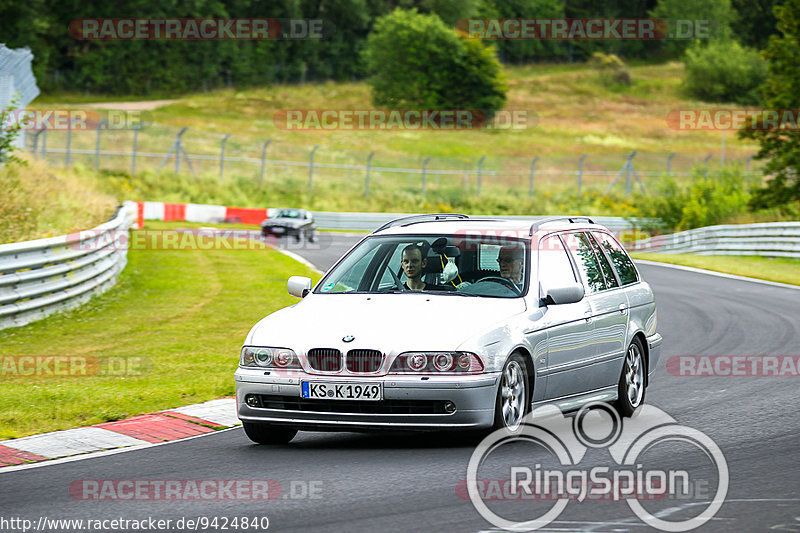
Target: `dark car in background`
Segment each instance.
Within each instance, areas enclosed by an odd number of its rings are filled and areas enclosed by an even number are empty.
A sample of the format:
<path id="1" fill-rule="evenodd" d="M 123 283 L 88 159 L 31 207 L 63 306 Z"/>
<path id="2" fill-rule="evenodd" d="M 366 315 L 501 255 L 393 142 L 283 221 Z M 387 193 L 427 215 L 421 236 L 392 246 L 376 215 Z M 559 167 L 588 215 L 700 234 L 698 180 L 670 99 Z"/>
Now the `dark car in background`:
<path id="1" fill-rule="evenodd" d="M 271 235 L 279 237 L 292 236 L 299 242 L 304 239 L 310 242 L 316 241 L 316 228 L 312 214 L 308 211 L 303 209 L 285 208 L 280 208 L 270 212 L 270 216 L 261 223 L 261 230 L 262 236 L 266 238 Z"/>

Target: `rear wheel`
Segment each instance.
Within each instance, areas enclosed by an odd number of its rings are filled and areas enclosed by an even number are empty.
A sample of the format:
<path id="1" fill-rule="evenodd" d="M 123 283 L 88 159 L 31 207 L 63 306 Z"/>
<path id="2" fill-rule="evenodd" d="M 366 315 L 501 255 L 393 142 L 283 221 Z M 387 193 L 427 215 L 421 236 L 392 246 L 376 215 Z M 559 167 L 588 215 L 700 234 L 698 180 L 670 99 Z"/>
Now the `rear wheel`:
<path id="1" fill-rule="evenodd" d="M 524 359 L 517 353 L 511 355 L 504 366 L 501 377 L 496 400 L 494 429 L 505 428 L 514 431 L 518 429 L 529 408 L 529 399 L 526 366 Z"/>
<path id="2" fill-rule="evenodd" d="M 285 444 L 291 441 L 297 433 L 296 429 L 277 426 L 266 424 L 243 422 L 243 427 L 246 434 L 250 440 L 259 444 Z"/>
<path id="3" fill-rule="evenodd" d="M 646 366 L 642 344 L 638 338 L 634 338 L 628 348 L 622 370 L 618 386 L 618 398 L 615 405 L 616 409 L 622 416 L 630 417 L 637 408 L 644 403 L 645 391 L 645 386 Z"/>

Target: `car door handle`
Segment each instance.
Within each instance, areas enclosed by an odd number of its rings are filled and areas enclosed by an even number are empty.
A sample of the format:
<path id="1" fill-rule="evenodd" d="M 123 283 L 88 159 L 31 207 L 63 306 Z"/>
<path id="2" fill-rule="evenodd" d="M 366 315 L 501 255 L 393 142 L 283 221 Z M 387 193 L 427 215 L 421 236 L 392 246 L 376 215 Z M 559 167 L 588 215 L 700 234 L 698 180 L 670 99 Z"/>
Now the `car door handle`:
<path id="1" fill-rule="evenodd" d="M 620 304 L 619 306 L 619 310 L 621 314 L 625 314 L 627 310 L 627 308 L 625 304 Z"/>

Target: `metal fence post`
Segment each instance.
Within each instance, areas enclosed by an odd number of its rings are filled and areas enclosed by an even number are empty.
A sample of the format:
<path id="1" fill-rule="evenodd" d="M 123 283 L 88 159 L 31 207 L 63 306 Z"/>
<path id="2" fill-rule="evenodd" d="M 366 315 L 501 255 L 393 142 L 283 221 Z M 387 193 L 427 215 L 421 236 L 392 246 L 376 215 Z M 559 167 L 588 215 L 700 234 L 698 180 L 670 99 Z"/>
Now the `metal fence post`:
<path id="1" fill-rule="evenodd" d="M 265 169 L 266 157 L 267 150 L 269 145 L 271 144 L 272 140 L 270 139 L 265 142 L 262 148 L 261 163 L 259 186 L 260 187 L 263 185 Z"/>
<path id="2" fill-rule="evenodd" d="M 42 142 L 41 154 L 41 158 L 45 160 L 46 162 L 47 154 L 47 129 L 48 128 L 44 127 L 41 131 L 43 135 Z"/>
<path id="3" fill-rule="evenodd" d="M 482 171 L 483 163 L 486 158 L 484 154 L 480 159 L 478 163 L 477 187 L 477 195 L 479 196 L 481 195 L 482 181 Z"/>
<path id="4" fill-rule="evenodd" d="M 175 173 L 177 174 L 179 173 L 181 152 L 182 146 L 182 137 L 185 132 L 189 127 L 183 127 L 177 135 L 175 143 Z"/>
<path id="5" fill-rule="evenodd" d="M 371 166 L 372 159 L 376 153 L 374 151 L 369 154 L 367 159 L 366 166 L 365 188 L 364 193 L 365 198 L 369 197 L 370 178 Z"/>
<path id="6" fill-rule="evenodd" d="M 422 193 L 424 196 L 426 189 L 426 176 L 427 166 L 431 158 L 432 157 L 428 157 L 423 161 L 422 170 Z"/>
<path id="7" fill-rule="evenodd" d="M 751 162 L 755 155 L 756 154 L 752 154 L 748 157 L 747 162 L 747 173 L 749 174 L 751 171 Z"/>
<path id="8" fill-rule="evenodd" d="M 69 167 L 71 163 L 71 147 L 72 127 L 74 122 L 74 118 L 71 118 L 68 124 L 66 147 L 65 167 Z"/>
<path id="9" fill-rule="evenodd" d="M 666 171 L 669 176 L 671 173 L 671 164 L 672 160 L 676 154 L 677 153 L 672 152 L 668 155 L 667 162 L 667 169 Z"/>
<path id="10" fill-rule="evenodd" d="M 138 135 L 142 125 L 141 123 L 138 123 L 134 129 L 134 135 L 132 156 L 131 167 L 131 176 L 134 176 L 136 171 L 136 159 L 138 147 Z"/>
<path id="11" fill-rule="evenodd" d="M 588 154 L 583 154 L 579 161 L 579 166 L 577 182 L 578 190 L 578 195 L 581 195 L 582 191 L 582 178 L 584 166 L 584 162 Z"/>
<path id="12" fill-rule="evenodd" d="M 226 134 L 223 138 L 221 142 L 220 162 L 219 169 L 219 178 L 220 182 L 223 178 L 224 168 L 224 157 L 226 144 L 231 134 Z"/>
<path id="13" fill-rule="evenodd" d="M 630 176 L 632 168 L 632 160 L 635 156 L 637 152 L 633 151 L 629 156 L 625 166 L 626 170 L 626 195 L 630 196 L 631 192 L 631 183 Z"/>
<path id="14" fill-rule="evenodd" d="M 529 197 L 533 197 L 534 191 L 534 187 L 535 167 L 539 157 L 535 156 L 531 163 L 529 177 Z"/>
<path id="15" fill-rule="evenodd" d="M 103 125 L 108 123 L 108 119 L 104 119 L 100 121 L 97 127 L 97 132 L 95 152 L 95 169 L 99 168 L 99 157 L 101 138 L 101 133 Z"/>
<path id="16" fill-rule="evenodd" d="M 709 161 L 713 154 L 709 153 L 703 161 L 705 165 L 704 174 L 704 180 L 707 180 L 709 171 Z"/>
<path id="17" fill-rule="evenodd" d="M 36 156 L 39 157 L 37 156 L 38 144 L 38 139 L 40 134 L 42 133 L 43 129 L 39 130 L 34 134 L 33 139 L 32 153 Z"/>
<path id="18" fill-rule="evenodd" d="M 314 157 L 315 153 L 320 146 L 316 144 L 310 152 L 309 167 L 308 190 L 309 197 L 312 193 L 313 175 L 313 168 Z"/>

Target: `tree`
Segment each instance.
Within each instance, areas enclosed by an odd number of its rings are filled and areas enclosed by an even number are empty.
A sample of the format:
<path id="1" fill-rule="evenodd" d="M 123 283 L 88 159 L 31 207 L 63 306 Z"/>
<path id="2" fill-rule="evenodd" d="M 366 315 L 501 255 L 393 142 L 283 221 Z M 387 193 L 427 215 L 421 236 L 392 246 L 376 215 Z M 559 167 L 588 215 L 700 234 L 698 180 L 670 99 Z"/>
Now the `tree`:
<path id="1" fill-rule="evenodd" d="M 732 24 L 732 28 L 737 38 L 743 45 L 753 47 L 759 50 L 765 48 L 771 35 L 777 34 L 776 26 L 777 21 L 774 15 L 774 6 L 783 4 L 783 0 L 732 0 L 732 4 L 736 12 L 736 16 Z"/>
<path id="2" fill-rule="evenodd" d="M 706 31 L 705 25 L 698 26 L 695 21 L 708 21 L 708 39 L 730 38 L 731 32 L 730 26 L 736 16 L 731 6 L 731 0 L 659 0 L 658 4 L 650 13 L 650 17 L 664 19 L 668 24 L 669 33 L 679 30 L 677 21 L 682 21 L 681 25 L 690 23 L 694 32 Z M 668 39 L 661 41 L 662 47 L 671 55 L 678 56 L 685 51 L 692 42 L 691 39 Z M 700 35 L 694 37 L 707 38 Z"/>
<path id="3" fill-rule="evenodd" d="M 481 7 L 480 18 L 487 18 L 559 19 L 565 17 L 563 1 L 559 0 L 484 0 Z M 566 48 L 561 41 L 553 40 L 525 39 L 505 40 L 496 41 L 499 55 L 503 62 L 516 63 L 524 63 L 545 58 L 550 60 L 566 55 Z"/>
<path id="4" fill-rule="evenodd" d="M 378 19 L 369 37 L 364 55 L 375 105 L 393 108 L 462 109 L 477 109 L 491 113 L 502 108 L 505 101 L 505 85 L 495 51 L 478 40 L 459 37 L 455 30 L 447 27 L 436 14 L 424 15 L 414 10 L 397 10 Z"/>
<path id="5" fill-rule="evenodd" d="M 698 42 L 686 51 L 685 58 L 686 76 L 684 86 L 688 93 L 697 98 L 705 101 L 734 102 L 744 105 L 756 104 L 760 101 L 759 88 L 766 74 L 766 63 L 754 49 L 743 47 L 733 39 L 719 39 L 703 44 Z"/>
<path id="6" fill-rule="evenodd" d="M 800 57 L 800 0 L 788 0 L 785 5 L 776 7 L 775 14 L 778 21 L 777 27 L 782 37 L 772 36 L 763 54 L 768 63 L 768 72 L 762 89 L 767 108 L 774 110 L 800 110 L 800 69 L 797 62 Z M 791 132 L 784 129 L 749 129 L 741 132 L 742 137 L 758 140 L 761 148 L 755 158 L 768 160 L 764 168 L 764 174 L 772 176 L 765 188 L 758 190 L 751 201 L 751 206 L 757 208 L 773 206 L 793 200 L 800 200 L 800 132 L 796 127 Z"/>

